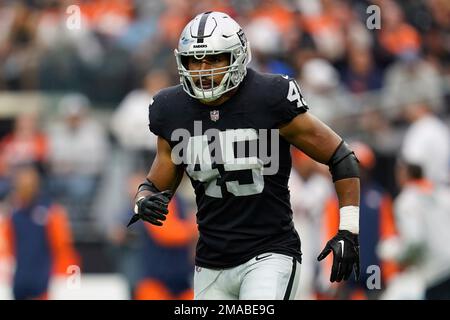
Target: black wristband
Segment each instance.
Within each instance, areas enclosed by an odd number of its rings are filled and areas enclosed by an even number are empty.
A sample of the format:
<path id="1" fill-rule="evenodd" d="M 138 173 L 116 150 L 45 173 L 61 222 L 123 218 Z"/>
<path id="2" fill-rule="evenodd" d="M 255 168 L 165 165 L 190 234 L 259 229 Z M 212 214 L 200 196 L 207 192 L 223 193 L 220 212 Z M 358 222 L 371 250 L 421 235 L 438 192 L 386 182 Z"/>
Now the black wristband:
<path id="1" fill-rule="evenodd" d="M 140 184 L 138 188 L 138 193 L 142 191 L 150 191 L 154 193 L 157 193 L 162 192 L 154 185 L 155 184 L 146 178 L 146 181 Z"/>

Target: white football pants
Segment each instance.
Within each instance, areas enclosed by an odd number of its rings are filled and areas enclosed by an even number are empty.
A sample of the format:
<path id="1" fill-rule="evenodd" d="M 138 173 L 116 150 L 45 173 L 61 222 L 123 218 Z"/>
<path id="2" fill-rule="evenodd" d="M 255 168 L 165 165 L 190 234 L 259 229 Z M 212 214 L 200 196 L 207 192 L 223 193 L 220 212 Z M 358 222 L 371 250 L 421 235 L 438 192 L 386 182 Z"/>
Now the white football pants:
<path id="1" fill-rule="evenodd" d="M 300 274 L 300 264 L 295 258 L 281 254 L 275 253 L 265 253 L 257 256 L 245 263 L 232 268 L 222 269 L 211 269 L 199 267 L 195 267 L 194 284 L 194 300 L 290 300 L 295 298 L 298 286 Z"/>

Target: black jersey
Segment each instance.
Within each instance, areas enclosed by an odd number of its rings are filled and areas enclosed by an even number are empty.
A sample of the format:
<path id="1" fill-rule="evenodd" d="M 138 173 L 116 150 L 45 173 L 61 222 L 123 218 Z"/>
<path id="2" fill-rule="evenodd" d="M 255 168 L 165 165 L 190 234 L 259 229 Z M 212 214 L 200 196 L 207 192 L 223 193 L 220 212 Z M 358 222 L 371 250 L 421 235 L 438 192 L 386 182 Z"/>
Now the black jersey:
<path id="1" fill-rule="evenodd" d="M 200 235 L 196 251 L 196 265 L 211 268 L 225 268 L 239 265 L 264 252 L 275 252 L 289 255 L 301 260 L 300 240 L 293 224 L 288 183 L 291 167 L 290 146 L 288 142 L 277 134 L 276 128 L 308 110 L 295 80 L 279 75 L 263 74 L 248 68 L 248 73 L 234 95 L 220 106 L 208 106 L 187 95 L 180 85 L 162 90 L 155 97 L 149 109 L 150 131 L 168 141 L 174 151 L 182 145 L 181 156 L 186 156 L 182 163 L 195 191 L 197 207 L 197 221 Z M 271 161 L 261 161 L 263 150 Z M 256 151 L 248 145 L 257 141 Z M 275 172 L 265 173 L 268 168 L 276 168 Z M 210 148 L 214 141 L 218 144 L 219 148 Z M 246 154 L 237 154 L 240 147 Z M 226 149 L 222 143 L 231 147 Z M 264 142 L 268 147 L 264 151 Z"/>

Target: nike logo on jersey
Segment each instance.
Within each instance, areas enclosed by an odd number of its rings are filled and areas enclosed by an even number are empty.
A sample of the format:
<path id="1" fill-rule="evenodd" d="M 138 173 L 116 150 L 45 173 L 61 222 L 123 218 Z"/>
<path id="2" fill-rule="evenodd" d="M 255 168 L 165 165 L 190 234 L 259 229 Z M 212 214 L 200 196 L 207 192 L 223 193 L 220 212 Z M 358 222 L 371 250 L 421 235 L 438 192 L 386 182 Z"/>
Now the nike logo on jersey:
<path id="1" fill-rule="evenodd" d="M 343 258 L 344 254 L 344 240 L 340 240 L 337 242 L 341 243 L 342 255 Z"/>
<path id="2" fill-rule="evenodd" d="M 266 258 L 272 256 L 272 254 L 267 254 L 269 255 L 261 256 L 256 256 L 255 260 L 258 261 Z"/>

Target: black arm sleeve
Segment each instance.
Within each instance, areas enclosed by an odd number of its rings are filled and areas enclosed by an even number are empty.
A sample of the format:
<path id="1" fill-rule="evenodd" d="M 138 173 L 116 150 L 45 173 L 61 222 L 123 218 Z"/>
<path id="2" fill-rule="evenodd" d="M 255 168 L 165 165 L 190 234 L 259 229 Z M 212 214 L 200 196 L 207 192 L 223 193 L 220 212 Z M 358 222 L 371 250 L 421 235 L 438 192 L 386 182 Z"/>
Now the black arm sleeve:
<path id="1" fill-rule="evenodd" d="M 341 142 L 335 151 L 333 155 L 326 165 L 328 165 L 334 182 L 344 179 L 349 178 L 359 178 L 359 161 L 354 153 L 343 140 Z"/>

